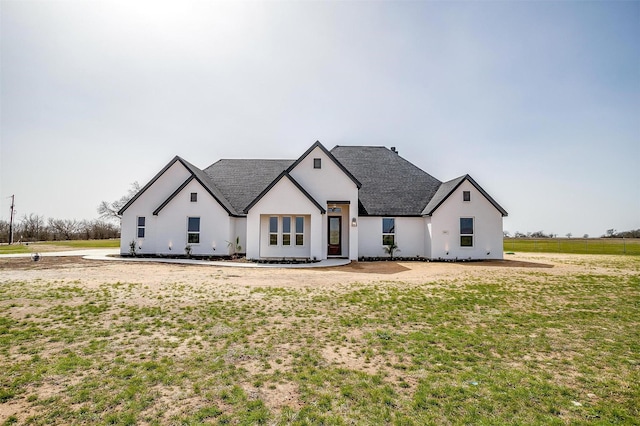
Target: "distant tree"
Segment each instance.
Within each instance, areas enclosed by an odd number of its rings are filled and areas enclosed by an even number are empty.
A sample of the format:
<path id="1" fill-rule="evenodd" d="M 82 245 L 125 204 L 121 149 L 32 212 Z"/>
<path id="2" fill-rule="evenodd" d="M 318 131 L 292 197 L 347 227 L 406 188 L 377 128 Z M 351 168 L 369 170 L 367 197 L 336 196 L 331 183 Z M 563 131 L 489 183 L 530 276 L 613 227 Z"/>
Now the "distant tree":
<path id="1" fill-rule="evenodd" d="M 571 238 L 573 234 L 570 232 L 566 234 L 566 237 L 570 239 Z"/>
<path id="2" fill-rule="evenodd" d="M 121 208 L 138 193 L 141 188 L 139 183 L 136 181 L 131 184 L 127 194 L 121 197 L 121 198 L 110 203 L 106 201 L 102 201 L 98 206 L 97 211 L 101 219 L 110 220 L 116 220 L 120 219 L 120 215 L 118 213 Z"/>
<path id="3" fill-rule="evenodd" d="M 21 238 L 25 241 L 42 241 L 47 239 L 47 228 L 45 225 L 44 217 L 32 213 L 28 215 L 30 216 L 24 215 L 20 223 L 20 231 Z"/>
<path id="4" fill-rule="evenodd" d="M 9 231 L 9 221 L 4 220 L 0 220 L 0 243 L 8 243 L 9 239 L 8 237 Z"/>
<path id="5" fill-rule="evenodd" d="M 522 233 L 518 231 L 516 231 L 515 234 L 515 238 L 523 238 L 527 236 L 527 235 Z"/>
<path id="6" fill-rule="evenodd" d="M 503 234 L 504 238 L 509 238 L 511 235 L 509 231 L 503 231 Z"/>
<path id="7" fill-rule="evenodd" d="M 531 234 L 530 236 L 534 238 L 551 238 L 552 236 L 553 235 L 548 235 L 543 232 L 545 231 L 539 230 L 541 231 L 537 231 Z"/>
<path id="8" fill-rule="evenodd" d="M 583 236 L 584 240 L 585 239 L 589 238 L 589 234 L 586 234 L 586 232 Z"/>
<path id="9" fill-rule="evenodd" d="M 606 237 L 611 238 L 615 237 L 617 230 L 613 228 L 606 230 Z"/>
<path id="10" fill-rule="evenodd" d="M 630 238 L 640 238 L 640 228 L 634 230 L 628 231 L 625 233 L 625 237 Z"/>
<path id="11" fill-rule="evenodd" d="M 74 219 L 73 220 L 67 219 L 57 219 L 49 218 L 48 224 L 50 231 L 53 235 L 53 240 L 70 240 L 79 237 L 80 226 L 80 222 Z"/>

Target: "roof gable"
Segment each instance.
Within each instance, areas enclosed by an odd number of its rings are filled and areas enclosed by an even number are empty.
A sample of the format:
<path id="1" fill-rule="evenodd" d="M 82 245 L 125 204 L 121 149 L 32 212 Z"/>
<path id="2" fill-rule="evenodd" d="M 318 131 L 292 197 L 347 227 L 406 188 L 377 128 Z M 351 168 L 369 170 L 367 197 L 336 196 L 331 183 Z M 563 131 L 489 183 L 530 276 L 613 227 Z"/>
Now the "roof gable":
<path id="1" fill-rule="evenodd" d="M 159 206 L 153 214 L 155 215 L 179 193 L 191 180 L 196 179 L 211 196 L 231 215 L 237 215 L 236 211 L 230 203 L 226 199 L 222 193 L 215 187 L 204 172 L 190 163 L 178 156 L 176 156 L 157 174 L 124 206 L 119 210 L 118 214 L 122 215 L 127 208 L 131 205 L 169 169 L 178 161 L 192 175 Z"/>
<path id="2" fill-rule="evenodd" d="M 395 152 L 381 146 L 336 146 L 330 151 L 362 184 L 359 193 L 359 211 L 361 215 L 384 216 L 420 216 L 425 206 L 437 191 L 441 182 L 400 156 Z"/>
<path id="3" fill-rule="evenodd" d="M 248 213 L 251 208 L 255 205 L 272 189 L 276 186 L 278 182 L 282 180 L 283 178 L 287 178 L 302 194 L 318 208 L 321 213 L 325 215 L 326 211 L 300 184 L 285 170 L 267 187 L 248 205 L 244 211 L 244 213 Z"/>
<path id="4" fill-rule="evenodd" d="M 509 216 L 505 209 L 500 206 L 478 183 L 467 174 L 443 183 L 441 184 L 436 193 L 424 209 L 422 213 L 424 215 L 432 215 L 448 197 L 456 191 L 464 181 L 468 181 L 504 216 Z"/>
<path id="5" fill-rule="evenodd" d="M 297 166 L 312 152 L 317 148 L 321 149 L 324 154 L 343 172 L 346 174 L 349 179 L 353 181 L 357 188 L 360 189 L 362 185 L 358 179 L 329 151 L 317 140 L 313 145 L 292 164 L 290 166 L 287 170 L 288 173 L 292 171 Z"/>
<path id="6" fill-rule="evenodd" d="M 143 187 L 117 212 L 120 216 L 151 186 L 168 170 L 178 161 L 183 160 L 178 156 L 176 156 L 159 172 Z M 185 164 L 185 168 L 189 169 L 188 168 Z"/>

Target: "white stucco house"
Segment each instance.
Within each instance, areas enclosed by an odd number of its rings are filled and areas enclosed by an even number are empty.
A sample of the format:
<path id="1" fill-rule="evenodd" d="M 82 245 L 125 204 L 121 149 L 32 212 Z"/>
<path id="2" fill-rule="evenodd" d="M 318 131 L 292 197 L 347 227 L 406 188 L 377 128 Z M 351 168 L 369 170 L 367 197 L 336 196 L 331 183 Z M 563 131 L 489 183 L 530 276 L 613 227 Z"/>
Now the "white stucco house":
<path id="1" fill-rule="evenodd" d="M 503 255 L 503 219 L 508 213 L 467 174 L 443 183 L 401 157 L 394 148 L 367 146 L 336 146 L 330 151 L 318 141 L 296 160 L 223 159 L 202 170 L 176 156 L 122 208 L 121 254 L 130 254 L 130 244 L 135 243 L 136 253 L 146 255 L 183 255 L 188 245 L 193 256 L 229 256 L 236 251 L 236 239 L 248 259 L 304 258 L 320 260 L 335 257 L 349 258 L 386 256 L 384 246 L 394 242 L 400 250 L 397 255 L 411 257 L 419 256 L 434 259 L 501 259 Z"/>

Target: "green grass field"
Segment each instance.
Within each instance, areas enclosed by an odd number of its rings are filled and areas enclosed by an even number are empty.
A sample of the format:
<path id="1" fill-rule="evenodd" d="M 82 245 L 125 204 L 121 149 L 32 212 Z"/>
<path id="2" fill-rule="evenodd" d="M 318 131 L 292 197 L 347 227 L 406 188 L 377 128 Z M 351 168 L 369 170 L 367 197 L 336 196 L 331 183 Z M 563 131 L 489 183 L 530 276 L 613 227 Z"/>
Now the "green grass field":
<path id="1" fill-rule="evenodd" d="M 392 280 L 369 283 L 347 282 L 322 288 L 297 288 L 224 285 L 227 279 L 238 276 L 239 270 L 206 270 L 197 281 L 142 284 L 132 280 L 87 286 L 80 280 L 0 279 L 0 404 L 21 410 L 0 422 L 36 425 L 65 424 L 228 424 L 327 425 L 556 424 L 637 424 L 640 412 L 640 257 L 630 256 L 575 259 L 571 274 L 553 269 L 497 268 L 480 273 L 473 265 L 448 265 L 440 267 L 461 268 L 465 275 L 412 284 Z"/>
<path id="2" fill-rule="evenodd" d="M 640 255 L 640 239 L 612 239 L 614 238 L 586 239 L 574 238 L 570 239 L 562 238 L 546 239 L 524 238 L 504 238 L 504 252 L 534 252 L 557 253 L 590 254 L 613 254 Z"/>
<path id="3" fill-rule="evenodd" d="M 42 251 L 46 251 L 47 248 L 66 249 L 71 250 L 75 249 L 106 248 L 118 248 L 120 245 L 120 239 L 108 239 L 106 240 L 80 240 L 58 241 L 39 242 L 26 244 L 14 244 L 10 245 L 4 244 L 0 245 L 0 254 L 23 253 L 28 253 Z"/>

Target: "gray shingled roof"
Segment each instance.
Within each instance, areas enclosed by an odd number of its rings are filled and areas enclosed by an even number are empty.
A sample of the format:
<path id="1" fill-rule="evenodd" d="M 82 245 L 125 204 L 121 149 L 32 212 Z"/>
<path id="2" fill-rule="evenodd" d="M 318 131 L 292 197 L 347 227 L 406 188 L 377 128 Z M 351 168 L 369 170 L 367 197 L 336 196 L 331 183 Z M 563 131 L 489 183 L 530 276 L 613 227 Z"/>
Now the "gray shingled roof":
<path id="1" fill-rule="evenodd" d="M 424 208 L 440 187 L 440 181 L 385 147 L 359 146 L 336 146 L 331 151 L 335 158 L 347 168 L 362 185 L 359 191 L 359 200 L 364 211 L 359 214 L 398 216 L 420 216 Z"/>
<path id="2" fill-rule="evenodd" d="M 508 213 L 494 200 L 469 176 L 465 175 L 443 183 L 385 147 L 359 146 L 336 146 L 330 152 L 355 182 L 360 185 L 359 194 L 359 214 L 377 216 L 410 216 L 431 215 L 442 203 L 464 180 L 469 180 L 505 217 Z M 176 161 L 180 161 L 191 173 L 218 201 L 232 215 L 243 215 L 248 206 L 282 175 L 289 171 L 295 160 L 235 159 L 223 159 L 202 170 L 176 155 L 144 188 L 119 211 L 120 215 Z M 158 211 L 174 197 L 174 193 L 155 211 Z M 303 189 L 302 190 L 311 200 L 315 202 Z"/>
<path id="3" fill-rule="evenodd" d="M 238 213 L 242 214 L 245 208 L 286 169 L 296 161 L 294 160 L 237 159 L 222 159 L 203 170 L 210 180 L 220 191 Z"/>
<path id="4" fill-rule="evenodd" d="M 471 178 L 468 174 L 443 183 L 442 184 L 434 196 L 429 202 L 421 214 L 426 215 L 432 215 L 433 213 L 445 200 L 452 193 L 466 180 L 470 182 L 503 216 L 509 216 L 505 209 L 500 206 L 486 191 L 477 184 L 473 178 Z"/>
<path id="5" fill-rule="evenodd" d="M 423 215 L 431 215 L 436 208 L 457 188 L 466 177 L 465 175 L 446 182 L 443 182 L 440 186 L 437 191 L 426 206 L 422 212 Z"/>

